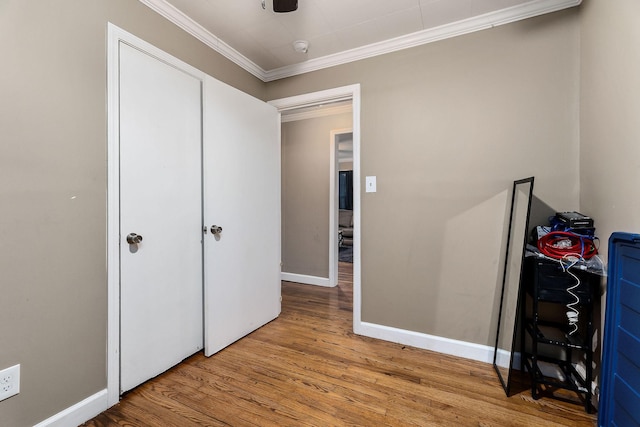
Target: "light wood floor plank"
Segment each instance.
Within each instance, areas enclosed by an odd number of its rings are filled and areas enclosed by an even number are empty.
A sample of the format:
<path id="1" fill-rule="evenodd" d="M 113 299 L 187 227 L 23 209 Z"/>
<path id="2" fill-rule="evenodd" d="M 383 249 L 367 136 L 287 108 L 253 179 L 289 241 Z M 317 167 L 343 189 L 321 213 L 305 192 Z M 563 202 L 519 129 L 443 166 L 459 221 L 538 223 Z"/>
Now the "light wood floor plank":
<path id="1" fill-rule="evenodd" d="M 87 423 L 91 427 L 116 426 L 145 427 L 168 426 L 507 426 L 594 426 L 596 417 L 583 412 L 581 406 L 545 398 L 534 401 L 527 389 L 507 399 L 491 365 L 355 335 L 352 331 L 352 264 L 340 263 L 338 287 L 328 288 L 282 282 L 283 310 L 279 318 L 208 359 L 198 353 L 175 367 L 126 394 L 120 403 Z"/>

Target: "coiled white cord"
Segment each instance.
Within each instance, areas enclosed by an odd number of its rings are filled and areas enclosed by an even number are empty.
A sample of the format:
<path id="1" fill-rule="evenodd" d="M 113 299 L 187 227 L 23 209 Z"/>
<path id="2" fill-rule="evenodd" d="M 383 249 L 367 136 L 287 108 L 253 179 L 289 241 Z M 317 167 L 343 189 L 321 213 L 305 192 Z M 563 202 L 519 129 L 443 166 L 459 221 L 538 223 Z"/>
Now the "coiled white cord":
<path id="1" fill-rule="evenodd" d="M 575 306 L 581 302 L 579 298 L 573 291 L 580 286 L 581 282 L 577 275 L 569 270 L 576 265 L 579 261 L 583 260 L 580 254 L 575 253 L 571 253 L 563 256 L 559 261 L 563 271 L 572 276 L 577 283 L 566 290 L 575 300 L 566 304 L 568 310 L 566 313 L 569 325 L 573 329 L 569 331 L 569 335 L 575 334 L 578 330 L 579 312 Z"/>

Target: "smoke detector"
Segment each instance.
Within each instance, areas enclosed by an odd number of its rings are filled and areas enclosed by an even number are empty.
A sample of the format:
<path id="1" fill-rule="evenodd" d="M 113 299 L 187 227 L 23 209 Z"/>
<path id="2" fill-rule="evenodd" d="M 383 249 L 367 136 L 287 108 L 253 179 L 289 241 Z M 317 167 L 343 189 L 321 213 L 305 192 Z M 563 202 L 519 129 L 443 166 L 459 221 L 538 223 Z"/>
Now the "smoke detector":
<path id="1" fill-rule="evenodd" d="M 296 52 L 301 53 L 307 53 L 309 44 L 308 41 L 304 40 L 297 40 L 293 42 L 293 47 Z"/>

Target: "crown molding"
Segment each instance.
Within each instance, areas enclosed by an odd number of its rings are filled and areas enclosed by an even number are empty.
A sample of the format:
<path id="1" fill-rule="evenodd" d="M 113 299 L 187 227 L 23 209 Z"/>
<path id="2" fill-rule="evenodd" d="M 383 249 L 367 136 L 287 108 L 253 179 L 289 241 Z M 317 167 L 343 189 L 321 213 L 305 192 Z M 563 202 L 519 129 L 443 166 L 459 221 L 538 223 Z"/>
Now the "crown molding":
<path id="1" fill-rule="evenodd" d="M 267 82 L 319 70 L 434 42 L 530 18 L 580 5 L 583 0 L 535 0 L 519 5 L 448 24 L 424 30 L 403 36 L 296 64 L 266 71 L 231 47 L 170 4 L 165 0 L 138 0 L 201 41 L 208 46 L 261 80 Z"/>
<path id="2" fill-rule="evenodd" d="M 272 81 L 339 65 L 418 46 L 478 31 L 561 10 L 579 5 L 582 0 L 536 0 L 524 4 L 481 15 L 471 18 L 420 31 L 403 36 L 315 59 L 267 71 L 264 81 Z"/>
<path id="3" fill-rule="evenodd" d="M 237 51 L 189 17 L 169 3 L 164 0 L 139 0 L 140 2 L 196 38 L 212 49 L 263 81 L 266 81 L 266 71 Z"/>
<path id="4" fill-rule="evenodd" d="M 320 108 L 312 110 L 292 113 L 288 114 L 281 114 L 281 122 L 283 123 L 328 116 L 348 113 L 352 113 L 352 107 L 351 102 L 347 105 Z"/>

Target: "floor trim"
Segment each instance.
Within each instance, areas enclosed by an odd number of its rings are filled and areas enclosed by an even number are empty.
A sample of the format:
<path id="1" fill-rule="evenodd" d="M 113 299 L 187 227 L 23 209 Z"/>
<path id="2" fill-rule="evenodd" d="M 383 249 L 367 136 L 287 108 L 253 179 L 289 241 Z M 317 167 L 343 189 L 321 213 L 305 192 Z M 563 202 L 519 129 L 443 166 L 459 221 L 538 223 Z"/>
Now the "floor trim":
<path id="1" fill-rule="evenodd" d="M 106 388 L 97 393 L 54 415 L 35 425 L 34 427 L 75 427 L 93 418 L 109 408 L 108 401 L 108 393 Z"/>
<path id="2" fill-rule="evenodd" d="M 312 285 L 327 287 L 332 287 L 328 278 L 313 276 L 291 273 L 281 272 L 281 280 L 286 281 Z"/>
<path id="3" fill-rule="evenodd" d="M 417 332 L 400 329 L 366 322 L 361 322 L 357 332 L 355 333 L 369 337 L 388 341 L 459 357 L 483 362 L 493 364 L 493 359 L 494 347 L 490 346 L 456 340 Z"/>

